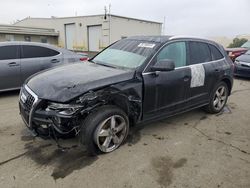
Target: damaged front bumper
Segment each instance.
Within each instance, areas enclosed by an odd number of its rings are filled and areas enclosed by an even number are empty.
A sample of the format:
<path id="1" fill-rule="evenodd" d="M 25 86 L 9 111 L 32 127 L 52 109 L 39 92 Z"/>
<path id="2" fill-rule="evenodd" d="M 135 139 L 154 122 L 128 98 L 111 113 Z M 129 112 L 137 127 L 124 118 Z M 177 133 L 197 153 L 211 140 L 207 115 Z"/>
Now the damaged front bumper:
<path id="1" fill-rule="evenodd" d="M 75 115 L 78 109 L 74 108 L 61 108 L 64 106 L 58 106 L 54 103 L 49 104 L 48 102 L 40 99 L 38 97 L 30 88 L 25 85 L 20 92 L 20 97 L 19 104 L 20 114 L 26 126 L 32 131 L 34 135 L 42 136 L 42 137 L 46 136 L 50 136 L 51 131 L 56 131 L 57 135 L 65 135 L 73 132 L 77 135 L 79 128 L 79 118 Z M 50 105 L 53 108 L 49 108 Z M 81 106 L 76 106 L 79 107 Z"/>

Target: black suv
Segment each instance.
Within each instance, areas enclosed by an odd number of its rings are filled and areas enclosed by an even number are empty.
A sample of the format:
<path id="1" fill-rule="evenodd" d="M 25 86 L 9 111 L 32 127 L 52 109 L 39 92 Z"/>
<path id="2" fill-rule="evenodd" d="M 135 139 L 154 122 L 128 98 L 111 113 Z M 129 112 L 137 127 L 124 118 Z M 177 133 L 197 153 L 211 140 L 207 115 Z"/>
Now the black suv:
<path id="1" fill-rule="evenodd" d="M 115 150 L 121 145 L 128 135 L 129 127 L 133 125 L 167 117 L 203 106 L 209 113 L 218 113 L 223 109 L 231 92 L 233 81 L 233 64 L 222 47 L 214 42 L 202 39 L 183 37 L 157 36 L 137 36 L 118 41 L 105 49 L 87 62 L 63 66 L 39 73 L 26 81 L 20 92 L 20 113 L 27 127 L 39 136 L 50 136 L 54 138 L 71 134 L 79 135 L 80 141 L 90 153 L 95 154 L 99 152 L 109 153 Z"/>

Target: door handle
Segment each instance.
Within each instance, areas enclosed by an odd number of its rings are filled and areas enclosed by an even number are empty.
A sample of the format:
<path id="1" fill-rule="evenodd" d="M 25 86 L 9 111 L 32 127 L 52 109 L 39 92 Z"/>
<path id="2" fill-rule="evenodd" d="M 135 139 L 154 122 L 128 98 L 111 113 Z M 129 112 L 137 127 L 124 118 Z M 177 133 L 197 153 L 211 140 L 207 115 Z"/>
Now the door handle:
<path id="1" fill-rule="evenodd" d="M 186 82 L 190 80 L 190 76 L 184 76 L 183 80 Z"/>
<path id="2" fill-rule="evenodd" d="M 8 63 L 9 67 L 19 66 L 20 65 L 15 62 L 10 62 L 12 63 Z"/>
<path id="3" fill-rule="evenodd" d="M 220 70 L 219 69 L 215 69 L 214 72 L 219 72 Z"/>
<path id="4" fill-rule="evenodd" d="M 57 59 L 53 59 L 52 58 L 51 63 L 59 63 L 61 61 Z"/>

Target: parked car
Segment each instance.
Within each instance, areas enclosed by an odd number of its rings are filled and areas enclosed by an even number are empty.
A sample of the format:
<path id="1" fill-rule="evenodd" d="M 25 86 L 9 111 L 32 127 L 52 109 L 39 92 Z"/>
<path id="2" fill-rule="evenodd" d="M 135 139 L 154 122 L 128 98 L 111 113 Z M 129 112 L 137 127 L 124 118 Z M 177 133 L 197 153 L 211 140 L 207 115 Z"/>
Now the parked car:
<path id="1" fill-rule="evenodd" d="M 250 41 L 245 42 L 242 46 L 240 47 L 245 48 L 249 50 L 250 50 Z"/>
<path id="2" fill-rule="evenodd" d="M 235 64 L 234 75 L 244 77 L 249 77 L 250 79 L 250 50 L 248 51 L 244 54 L 236 58 L 235 62 L 233 63 Z"/>
<path id="3" fill-rule="evenodd" d="M 250 41 L 247 41 L 247 42 L 243 44 L 240 48 L 226 48 L 227 53 L 232 60 L 235 61 L 236 58 L 245 53 L 249 50 L 250 50 Z"/>
<path id="4" fill-rule="evenodd" d="M 27 80 L 21 90 L 19 104 L 21 116 L 29 129 L 39 136 L 50 136 L 54 138 L 72 133 L 79 135 L 80 141 L 87 149 L 90 154 L 105 153 L 111 152 L 118 148 L 125 140 L 131 126 L 164 118 L 191 110 L 195 108 L 204 107 L 209 113 L 218 113 L 223 109 L 231 92 L 233 81 L 233 63 L 221 46 L 214 42 L 206 40 L 193 38 L 158 36 L 154 37 L 138 36 L 120 40 L 98 54 L 87 62 L 63 66 L 46 71 L 32 77 Z"/>
<path id="5" fill-rule="evenodd" d="M 56 66 L 69 63 L 80 61 L 83 57 L 82 55 L 78 55 L 68 50 L 56 47 L 48 44 L 29 42 L 1 42 L 0 45 L 0 91 L 3 91 L 19 89 L 26 79 L 30 76 L 40 71 Z"/>
<path id="6" fill-rule="evenodd" d="M 80 57 L 80 61 L 88 61 L 89 59 L 88 54 L 83 52 L 77 52 L 77 53 Z"/>

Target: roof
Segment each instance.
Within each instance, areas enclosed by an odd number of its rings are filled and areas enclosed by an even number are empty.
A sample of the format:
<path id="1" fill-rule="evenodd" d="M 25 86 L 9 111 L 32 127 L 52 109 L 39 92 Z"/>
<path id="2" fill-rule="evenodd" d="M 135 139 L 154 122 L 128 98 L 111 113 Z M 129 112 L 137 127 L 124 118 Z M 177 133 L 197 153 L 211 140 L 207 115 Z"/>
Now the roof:
<path id="1" fill-rule="evenodd" d="M 92 15 L 80 16 L 64 17 L 54 17 L 54 16 L 50 18 L 39 18 L 27 17 L 17 22 L 18 23 L 24 21 L 22 20 L 31 19 L 46 19 L 50 20 L 55 19 L 67 19 L 82 18 L 93 17 L 97 17 L 104 16 L 104 14 L 98 14 L 96 15 Z M 163 24 L 161 22 L 153 21 L 142 19 L 134 18 L 130 17 L 122 16 L 111 14 L 111 17 L 121 18 L 124 19 L 128 19 L 138 21 L 150 23 L 157 24 L 161 24 L 159 25 Z"/>
<path id="2" fill-rule="evenodd" d="M 139 40 L 143 41 L 154 42 L 164 43 L 170 40 L 187 39 L 187 40 L 190 39 L 200 41 L 212 43 L 216 43 L 215 42 L 207 39 L 193 36 L 181 36 L 175 35 L 177 36 L 171 36 L 164 35 L 160 36 L 136 36 L 128 37 L 127 39 Z"/>
<path id="3" fill-rule="evenodd" d="M 34 45 L 47 46 L 51 44 L 45 43 L 36 42 L 22 41 L 3 41 L 5 42 L 0 42 L 1 45 L 21 45 L 19 44 L 23 45 L 21 44 L 26 45 L 26 44 L 29 45 Z"/>
<path id="4" fill-rule="evenodd" d="M 162 24 L 162 22 L 159 22 L 147 20 L 142 19 L 134 18 L 123 16 L 115 15 L 111 14 L 111 16 L 119 18 L 128 19 L 139 21 L 145 22 L 158 24 Z"/>
<path id="5" fill-rule="evenodd" d="M 142 41 L 155 42 L 163 43 L 168 41 L 171 37 L 172 36 L 131 36 L 133 37 L 129 37 L 126 39 L 140 40 Z"/>
<path id="6" fill-rule="evenodd" d="M 0 33 L 11 34 L 25 34 L 34 35 L 51 36 L 59 36 L 59 34 L 57 31 L 56 33 L 54 29 L 43 28 L 29 27 L 18 26 L 12 25 L 0 25 Z"/>

